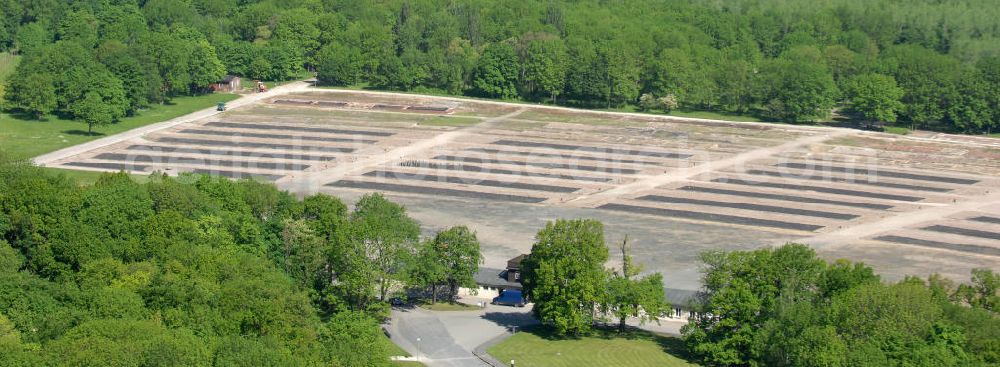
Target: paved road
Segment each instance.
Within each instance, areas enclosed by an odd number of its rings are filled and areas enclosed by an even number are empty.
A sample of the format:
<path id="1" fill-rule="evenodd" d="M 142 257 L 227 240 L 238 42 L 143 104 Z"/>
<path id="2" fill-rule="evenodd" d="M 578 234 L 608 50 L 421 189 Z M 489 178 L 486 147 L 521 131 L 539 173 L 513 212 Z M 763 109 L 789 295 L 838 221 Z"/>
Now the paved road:
<path id="1" fill-rule="evenodd" d="M 413 355 L 418 360 L 430 367 L 489 367 L 472 353 L 475 348 L 497 337 L 505 334 L 513 326 L 520 327 L 537 323 L 530 315 L 530 308 L 518 308 L 488 305 L 485 309 L 476 311 L 433 312 L 418 308 L 399 308 L 393 310 L 390 324 L 388 328 L 391 340 Z"/>
<path id="2" fill-rule="evenodd" d="M 412 355 L 414 360 L 420 361 L 430 367 L 490 367 L 472 353 L 478 347 L 499 337 L 509 334 L 512 327 L 520 328 L 538 323 L 531 314 L 530 307 L 520 308 L 489 305 L 485 309 L 474 311 L 430 311 L 420 308 L 397 308 L 392 311 L 391 321 L 387 328 L 390 334 L 390 339 Z M 674 335 L 680 335 L 680 328 L 687 322 L 680 320 L 663 320 L 659 323 L 647 323 L 639 328 L 653 332 Z M 637 320 L 629 320 L 629 325 L 638 325 Z"/>

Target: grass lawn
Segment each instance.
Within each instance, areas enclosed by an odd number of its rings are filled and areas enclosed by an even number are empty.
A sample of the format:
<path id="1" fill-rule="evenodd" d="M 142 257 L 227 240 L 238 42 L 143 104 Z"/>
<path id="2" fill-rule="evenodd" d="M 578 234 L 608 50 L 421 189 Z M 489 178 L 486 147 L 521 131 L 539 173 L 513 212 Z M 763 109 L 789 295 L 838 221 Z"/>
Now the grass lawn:
<path id="1" fill-rule="evenodd" d="M 905 127 L 891 126 L 884 126 L 884 132 L 892 134 L 905 135 L 909 134 L 910 130 L 909 129 Z"/>
<path id="2" fill-rule="evenodd" d="M 389 356 L 396 356 L 407 357 L 411 356 L 410 354 L 397 345 L 386 338 L 386 342 L 388 343 L 389 348 Z"/>
<path id="3" fill-rule="evenodd" d="M 411 355 L 394 343 L 387 340 L 389 347 L 389 356 L 397 356 L 408 357 Z M 411 361 L 392 361 L 392 366 L 403 367 L 425 367 L 425 365 L 419 362 Z"/>
<path id="4" fill-rule="evenodd" d="M 135 116 L 127 117 L 116 123 L 109 126 L 95 128 L 95 135 L 86 134 L 87 126 L 84 122 L 62 119 L 53 115 L 45 116 L 42 121 L 24 118 L 0 112 L 0 146 L 11 158 L 24 159 L 34 157 L 39 155 L 150 124 L 171 119 L 213 106 L 218 102 L 224 102 L 239 98 L 234 94 L 208 94 L 200 96 L 175 98 L 168 104 L 152 106 L 145 110 L 139 111 Z"/>
<path id="5" fill-rule="evenodd" d="M 631 332 L 622 337 L 613 331 L 596 331 L 594 335 L 577 339 L 552 339 L 545 329 L 537 329 L 516 334 L 487 350 L 493 357 L 507 364 L 513 359 L 518 367 L 567 367 L 590 366 L 613 367 L 676 367 L 697 366 L 677 357 L 683 349 L 679 339 L 662 336 L 644 332 Z"/>

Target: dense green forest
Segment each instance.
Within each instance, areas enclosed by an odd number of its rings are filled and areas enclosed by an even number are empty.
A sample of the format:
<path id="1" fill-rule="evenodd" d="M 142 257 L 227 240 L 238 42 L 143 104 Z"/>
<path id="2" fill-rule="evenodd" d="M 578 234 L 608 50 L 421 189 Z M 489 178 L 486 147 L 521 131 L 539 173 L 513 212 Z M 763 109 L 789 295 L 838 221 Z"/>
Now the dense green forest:
<path id="1" fill-rule="evenodd" d="M 305 70 L 316 71 L 321 83 L 422 92 L 458 94 L 602 108 L 632 106 L 645 110 L 705 110 L 728 114 L 748 114 L 775 121 L 810 121 L 828 118 L 833 109 L 855 121 L 895 122 L 909 126 L 963 132 L 988 132 L 1000 125 L 1000 9 L 993 0 L 783 0 L 624 0 L 620 1 L 500 0 L 394 0 L 386 1 L 318 0 L 259 1 L 241 0 L 0 0 L 0 49 L 25 55 L 6 89 L 6 104 L 30 117 L 52 111 L 95 124 L 106 124 L 152 103 L 158 103 L 178 95 L 204 93 L 208 84 L 229 72 L 253 79 L 276 80 L 293 78 Z"/>
<path id="2" fill-rule="evenodd" d="M 774 249 L 728 252 L 708 252 L 701 257 L 705 265 L 703 292 L 694 309 L 699 313 L 682 330 L 689 351 L 707 366 L 731 366 L 863 367 L 868 366 L 1000 366 L 1000 275 L 986 269 L 973 269 L 971 282 L 959 285 L 935 275 L 926 280 L 911 277 L 894 284 L 884 283 L 867 265 L 841 260 L 830 264 L 817 257 L 814 251 L 805 245 L 790 244 Z"/>
<path id="3" fill-rule="evenodd" d="M 299 200 L 269 184 L 196 176 L 168 177 L 154 174 L 148 183 L 138 184 L 124 173 L 104 175 L 95 185 L 83 187 L 62 175 L 53 175 L 37 167 L 16 163 L 0 163 L 0 366 L 342 366 L 346 367 L 389 366 L 389 345 L 379 325 L 387 314 L 389 298 L 404 297 L 406 288 L 421 289 L 436 286 L 451 298 L 457 286 L 469 286 L 479 262 L 479 245 L 474 232 L 458 226 L 420 243 L 418 223 L 408 217 L 405 209 L 374 193 L 359 200 L 352 211 L 335 198 L 320 194 Z"/>

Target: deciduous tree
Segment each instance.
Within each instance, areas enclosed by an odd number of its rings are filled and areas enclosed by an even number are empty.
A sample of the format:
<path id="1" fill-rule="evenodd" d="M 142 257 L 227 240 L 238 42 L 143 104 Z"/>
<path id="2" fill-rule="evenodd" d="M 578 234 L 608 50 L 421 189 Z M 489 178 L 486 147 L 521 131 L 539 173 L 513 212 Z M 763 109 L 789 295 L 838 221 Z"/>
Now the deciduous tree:
<path id="1" fill-rule="evenodd" d="M 901 101 L 904 91 L 896 85 L 895 79 L 890 76 L 878 74 L 864 74 L 852 78 L 846 82 L 845 95 L 850 103 L 852 109 L 863 115 L 867 121 L 896 122 L 897 112 L 903 109 L 903 105 Z"/>
<path id="2" fill-rule="evenodd" d="M 505 99 L 509 99 L 517 97 L 518 63 L 518 58 L 512 46 L 506 43 L 497 43 L 487 46 L 478 62 L 472 83 L 478 92 L 484 96 Z"/>
<path id="3" fill-rule="evenodd" d="M 550 222 L 538 233 L 530 254 L 522 261 L 524 291 L 534 304 L 533 312 L 542 322 L 551 325 L 559 335 L 578 335 L 589 331 L 594 320 L 594 313 L 605 292 L 606 274 L 602 265 L 608 258 L 608 250 L 604 242 L 603 227 L 601 223 L 595 220 L 560 220 Z"/>
<path id="4" fill-rule="evenodd" d="M 658 323 L 658 317 L 671 308 L 665 296 L 661 273 L 654 273 L 640 278 L 641 267 L 634 263 L 629 251 L 630 249 L 627 237 L 619 247 L 622 255 L 622 269 L 612 269 L 609 275 L 606 297 L 601 303 L 601 307 L 604 312 L 618 318 L 620 333 L 625 331 L 626 321 L 630 317 L 639 319 L 640 325 L 653 320 Z"/>

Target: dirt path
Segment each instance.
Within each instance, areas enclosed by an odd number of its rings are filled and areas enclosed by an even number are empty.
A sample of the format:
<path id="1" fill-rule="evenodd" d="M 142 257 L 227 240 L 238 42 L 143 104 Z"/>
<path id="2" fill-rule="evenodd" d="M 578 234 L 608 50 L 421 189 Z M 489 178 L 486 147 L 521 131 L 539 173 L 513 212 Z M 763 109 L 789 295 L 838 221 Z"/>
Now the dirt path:
<path id="1" fill-rule="evenodd" d="M 170 128 L 182 124 L 213 116 L 221 113 L 215 106 L 169 120 L 144 126 L 117 134 L 59 150 L 33 158 L 34 163 L 39 166 L 45 166 L 57 161 L 89 151 L 140 137 L 144 135 Z M 252 104 L 261 100 L 289 93 L 305 91 L 311 84 L 304 81 L 298 81 L 276 87 L 264 93 L 250 94 L 226 103 L 228 110 Z"/>
<path id="2" fill-rule="evenodd" d="M 298 193 L 311 193 L 318 192 L 323 185 L 340 180 L 355 174 L 361 174 L 378 167 L 404 158 L 408 156 L 419 154 L 453 142 L 460 138 L 488 129 L 505 120 L 516 116 L 524 112 L 523 108 L 502 116 L 487 119 L 475 125 L 439 134 L 427 139 L 415 142 L 378 154 L 368 156 L 352 161 L 344 162 L 324 171 L 303 173 L 299 175 L 288 176 L 276 182 L 278 186 Z"/>
<path id="3" fill-rule="evenodd" d="M 868 222 L 826 233 L 800 240 L 802 243 L 807 243 L 816 248 L 830 249 L 852 244 L 862 239 L 873 236 L 888 230 L 905 228 L 929 221 L 939 220 L 948 216 L 968 211 L 972 211 L 992 205 L 1000 205 L 1000 192 L 987 195 L 971 197 L 957 203 L 941 206 L 930 206 L 907 212 L 903 212 L 872 222 Z M 970 253 L 969 256 L 978 256 Z"/>
<path id="4" fill-rule="evenodd" d="M 740 153 L 724 159 L 705 162 L 691 167 L 681 168 L 660 175 L 650 176 L 594 194 L 579 197 L 566 202 L 570 205 L 585 207 L 599 206 L 622 196 L 649 190 L 663 185 L 690 180 L 696 176 L 731 167 L 739 167 L 751 161 L 770 157 L 786 151 L 813 144 L 819 143 L 834 138 L 859 133 L 855 130 L 839 129 L 834 131 L 823 134 L 803 137 L 780 145 L 762 148 Z"/>

